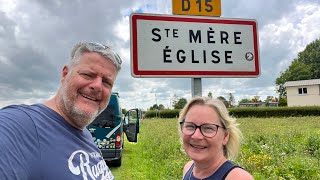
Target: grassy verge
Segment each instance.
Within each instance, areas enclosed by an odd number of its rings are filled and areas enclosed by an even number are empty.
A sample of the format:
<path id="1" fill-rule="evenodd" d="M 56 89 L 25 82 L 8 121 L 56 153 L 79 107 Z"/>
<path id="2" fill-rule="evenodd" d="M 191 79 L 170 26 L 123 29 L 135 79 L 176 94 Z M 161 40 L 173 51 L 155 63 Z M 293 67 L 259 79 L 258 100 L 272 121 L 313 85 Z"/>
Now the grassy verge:
<path id="1" fill-rule="evenodd" d="M 243 118 L 238 120 L 245 139 L 238 157 L 235 161 L 254 175 L 255 179 L 320 179 L 320 117 L 294 117 L 290 118 Z M 188 160 L 187 156 L 181 152 L 176 119 L 145 119 L 141 124 L 141 128 L 137 144 L 125 142 L 125 149 L 123 159 L 123 163 L 121 167 L 110 167 L 117 180 L 125 180 L 130 179 L 137 180 L 152 179 L 157 180 L 178 179 L 182 179 L 182 169 L 184 165 Z"/>
<path id="2" fill-rule="evenodd" d="M 236 161 L 245 167 L 248 171 L 252 172 L 256 180 L 263 179 L 320 179 L 320 117 L 292 117 L 290 118 L 270 118 L 254 119 L 250 118 L 240 119 L 241 127 L 245 137 L 245 141 L 241 148 L 241 152 Z"/>
<path id="3" fill-rule="evenodd" d="M 125 142 L 125 152 L 123 158 L 123 163 L 121 167 L 110 167 L 117 180 L 124 180 L 131 179 L 135 180 L 152 179 L 181 179 L 182 168 L 187 160 L 187 157 L 181 152 L 177 129 L 177 121 L 174 119 L 160 120 L 162 119 L 153 120 L 147 119 L 142 122 L 137 144 Z"/>

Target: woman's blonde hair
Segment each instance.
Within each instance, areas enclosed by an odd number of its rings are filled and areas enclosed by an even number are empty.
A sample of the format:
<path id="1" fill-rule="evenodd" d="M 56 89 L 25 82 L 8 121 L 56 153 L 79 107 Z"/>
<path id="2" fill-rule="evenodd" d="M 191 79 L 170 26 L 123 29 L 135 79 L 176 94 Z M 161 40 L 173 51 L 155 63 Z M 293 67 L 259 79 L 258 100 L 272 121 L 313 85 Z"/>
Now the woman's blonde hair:
<path id="1" fill-rule="evenodd" d="M 228 111 L 225 105 L 221 100 L 217 99 L 213 99 L 205 97 L 195 97 L 189 102 L 188 102 L 185 106 L 181 111 L 179 115 L 178 122 L 182 122 L 185 118 L 186 115 L 190 108 L 194 106 L 195 105 L 202 105 L 210 107 L 218 114 L 221 123 L 225 128 L 229 135 L 229 139 L 223 150 L 224 152 L 224 156 L 228 159 L 232 159 L 236 158 L 240 148 L 240 142 L 242 138 L 242 134 L 238 127 L 238 124 L 236 123 L 236 119 L 230 116 Z M 182 134 L 180 126 L 179 125 L 180 139 Z"/>

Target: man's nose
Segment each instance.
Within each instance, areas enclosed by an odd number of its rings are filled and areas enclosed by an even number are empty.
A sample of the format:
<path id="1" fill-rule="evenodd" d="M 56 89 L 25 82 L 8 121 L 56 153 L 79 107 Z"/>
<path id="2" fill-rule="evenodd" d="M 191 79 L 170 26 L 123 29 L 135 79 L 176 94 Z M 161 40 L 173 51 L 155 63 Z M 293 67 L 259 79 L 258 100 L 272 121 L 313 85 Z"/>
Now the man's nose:
<path id="1" fill-rule="evenodd" d="M 103 84 L 102 82 L 102 78 L 100 77 L 96 77 L 95 80 L 94 78 L 90 84 L 90 88 L 92 89 L 100 92 L 102 88 Z"/>

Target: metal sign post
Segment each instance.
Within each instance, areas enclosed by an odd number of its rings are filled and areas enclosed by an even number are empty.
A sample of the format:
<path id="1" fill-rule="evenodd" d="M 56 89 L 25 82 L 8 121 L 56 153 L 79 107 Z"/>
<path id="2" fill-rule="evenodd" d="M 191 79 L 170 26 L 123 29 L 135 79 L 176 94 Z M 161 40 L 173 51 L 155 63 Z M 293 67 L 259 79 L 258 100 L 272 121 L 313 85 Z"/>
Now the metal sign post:
<path id="1" fill-rule="evenodd" d="M 221 0 L 200 0 L 196 1 L 184 0 L 172 0 L 172 14 L 191 15 L 214 16 L 217 17 L 221 16 Z M 191 85 L 192 97 L 201 96 L 202 96 L 202 89 L 201 78 L 191 78 Z"/>
<path id="2" fill-rule="evenodd" d="M 191 83 L 192 97 L 202 96 L 202 87 L 201 78 L 191 78 Z"/>

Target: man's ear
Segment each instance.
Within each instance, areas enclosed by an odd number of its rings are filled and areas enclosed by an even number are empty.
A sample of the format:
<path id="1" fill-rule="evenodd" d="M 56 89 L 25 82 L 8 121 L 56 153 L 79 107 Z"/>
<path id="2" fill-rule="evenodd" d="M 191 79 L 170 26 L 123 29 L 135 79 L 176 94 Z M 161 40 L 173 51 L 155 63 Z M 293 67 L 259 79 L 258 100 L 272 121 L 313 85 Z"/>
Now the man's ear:
<path id="1" fill-rule="evenodd" d="M 62 70 L 61 81 L 62 82 L 68 74 L 70 71 L 69 67 L 66 65 L 65 65 Z"/>
<path id="2" fill-rule="evenodd" d="M 66 65 L 65 65 L 62 70 L 62 78 L 64 78 L 69 72 L 69 67 Z"/>

